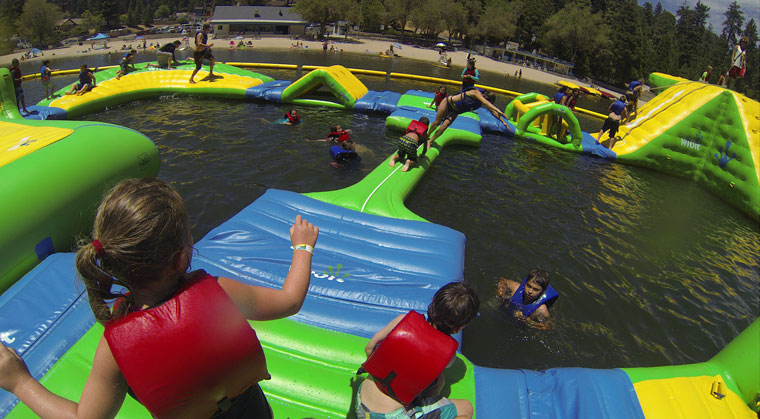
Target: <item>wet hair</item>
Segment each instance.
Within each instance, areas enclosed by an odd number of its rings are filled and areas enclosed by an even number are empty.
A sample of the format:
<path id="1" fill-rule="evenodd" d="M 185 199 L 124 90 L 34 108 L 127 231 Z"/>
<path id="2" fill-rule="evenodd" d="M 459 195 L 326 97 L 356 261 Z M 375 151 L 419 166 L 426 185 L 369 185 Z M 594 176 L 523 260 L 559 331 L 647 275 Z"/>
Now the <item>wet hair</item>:
<path id="1" fill-rule="evenodd" d="M 135 54 L 137 53 L 137 50 L 135 49 L 133 49 L 129 52 L 134 55 Z"/>
<path id="2" fill-rule="evenodd" d="M 549 285 L 549 276 L 548 272 L 544 271 L 539 268 L 533 268 L 529 273 L 526 279 L 526 283 L 531 280 L 532 280 L 538 285 L 542 288 L 542 292 L 546 290 Z"/>
<path id="3" fill-rule="evenodd" d="M 473 318 L 477 316 L 480 304 L 479 297 L 471 286 L 463 282 L 452 282 L 445 285 L 436 292 L 431 303 L 428 307 L 427 314 L 428 322 L 438 330 L 447 334 L 452 334 L 462 327 L 469 323 Z"/>
<path id="4" fill-rule="evenodd" d="M 622 95 L 617 99 L 624 102 L 627 100 L 627 96 L 626 95 Z"/>
<path id="5" fill-rule="evenodd" d="M 88 67 L 89 66 L 85 63 L 82 63 L 80 66 L 80 68 L 87 69 Z"/>
<path id="6" fill-rule="evenodd" d="M 338 125 L 331 125 L 330 127 L 330 131 L 333 132 L 337 132 L 338 128 Z"/>
<path id="7" fill-rule="evenodd" d="M 428 118 L 423 116 L 423 117 L 420 118 L 419 121 L 420 122 L 426 125 L 429 125 L 430 123 L 429 119 Z"/>
<path id="8" fill-rule="evenodd" d="M 181 41 L 180 40 L 176 40 L 172 43 L 175 45 L 181 45 Z"/>
<path id="9" fill-rule="evenodd" d="M 485 91 L 483 94 L 484 98 L 493 104 L 494 100 L 495 102 L 496 97 L 495 93 L 491 91 Z"/>
<path id="10" fill-rule="evenodd" d="M 442 88 L 445 92 L 447 90 L 446 87 L 447 86 L 442 85 L 440 86 L 439 86 L 437 90 L 440 91 Z"/>
<path id="11" fill-rule="evenodd" d="M 743 42 L 747 42 L 747 43 L 749 42 L 748 37 L 744 36 L 742 36 L 739 41 L 740 43 Z"/>
<path id="12" fill-rule="evenodd" d="M 12 63 L 10 63 L 14 66 L 18 66 L 20 63 L 18 59 L 17 58 L 13 58 L 15 59 L 12 59 Z"/>
<path id="13" fill-rule="evenodd" d="M 50 64 L 50 60 L 44 60 L 43 63 L 43 65 L 47 65 L 46 66 Z"/>
<path id="14" fill-rule="evenodd" d="M 192 245 L 189 223 L 184 201 L 176 189 L 161 180 L 150 178 L 125 180 L 114 187 L 103 200 L 97 210 L 92 233 L 93 239 L 100 242 L 98 248 L 93 242 L 81 241 L 76 256 L 76 267 L 86 287 L 91 308 L 97 321 L 103 323 L 126 312 L 134 303 L 133 296 L 112 292 L 112 284 L 120 285 L 131 291 L 160 278 L 163 270 L 174 263 L 176 256 L 185 248 Z M 119 313 L 111 313 L 105 301 L 124 296 L 124 300 L 119 306 Z"/>
<path id="15" fill-rule="evenodd" d="M 211 27 L 211 25 L 207 23 L 203 25 L 202 30 L 210 29 Z"/>

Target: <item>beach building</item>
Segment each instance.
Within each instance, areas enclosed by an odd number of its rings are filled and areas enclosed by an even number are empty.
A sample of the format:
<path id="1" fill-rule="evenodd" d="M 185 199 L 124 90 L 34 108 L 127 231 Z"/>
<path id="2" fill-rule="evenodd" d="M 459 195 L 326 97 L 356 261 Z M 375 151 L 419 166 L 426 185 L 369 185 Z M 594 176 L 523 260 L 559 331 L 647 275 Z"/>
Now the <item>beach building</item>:
<path id="1" fill-rule="evenodd" d="M 305 29 L 308 24 L 303 18 L 290 7 L 268 6 L 216 6 L 210 23 L 216 36 L 262 34 L 293 35 L 304 35 Z"/>

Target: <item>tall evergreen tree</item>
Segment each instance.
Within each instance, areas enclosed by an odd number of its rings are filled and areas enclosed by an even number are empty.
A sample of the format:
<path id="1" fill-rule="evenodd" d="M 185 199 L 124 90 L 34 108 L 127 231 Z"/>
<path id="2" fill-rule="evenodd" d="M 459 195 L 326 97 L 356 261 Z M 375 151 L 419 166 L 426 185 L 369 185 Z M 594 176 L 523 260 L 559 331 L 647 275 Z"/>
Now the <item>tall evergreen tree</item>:
<path id="1" fill-rule="evenodd" d="M 744 22 L 743 11 L 742 13 L 741 8 L 737 2 L 733 1 L 724 14 L 725 18 L 721 35 L 728 43 L 732 48 L 738 41 L 738 36 L 742 33 Z"/>

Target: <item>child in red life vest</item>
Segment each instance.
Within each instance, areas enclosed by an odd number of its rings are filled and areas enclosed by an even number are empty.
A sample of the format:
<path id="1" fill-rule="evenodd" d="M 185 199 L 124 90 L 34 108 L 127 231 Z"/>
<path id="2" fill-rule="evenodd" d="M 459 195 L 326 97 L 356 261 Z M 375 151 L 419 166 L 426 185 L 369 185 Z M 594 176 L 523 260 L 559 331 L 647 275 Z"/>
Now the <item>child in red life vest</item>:
<path id="1" fill-rule="evenodd" d="M 417 150 L 420 145 L 424 146 L 421 155 L 425 156 L 428 146 L 427 142 L 428 138 L 427 130 L 430 120 L 426 117 L 421 117 L 418 121 L 412 120 L 406 130 L 406 134 L 396 140 L 397 153 L 392 156 L 389 162 L 390 166 L 394 167 L 399 160 L 405 164 L 400 171 L 405 172 L 409 170 L 411 166 L 417 162 Z"/>
<path id="2" fill-rule="evenodd" d="M 350 129 L 344 130 L 340 124 L 330 126 L 330 132 L 327 136 L 326 141 L 334 141 L 340 144 L 346 141 L 351 141 L 351 136 L 350 138 L 351 131 Z"/>
<path id="3" fill-rule="evenodd" d="M 439 395 L 444 383 L 443 370 L 452 365 L 456 359 L 455 353 L 457 344 L 450 336 L 462 330 L 478 313 L 480 302 L 478 296 L 470 286 L 461 282 L 451 282 L 437 291 L 427 311 L 427 322 L 416 312 L 398 316 L 373 336 L 365 348 L 368 358 L 363 367 L 371 374 L 358 386 L 356 410 L 357 417 L 388 418 L 438 418 L 443 419 L 470 418 L 474 415 L 471 401 L 464 399 L 448 399 Z M 411 363 L 412 367 L 405 367 L 401 361 L 394 365 L 370 366 L 376 357 L 386 359 L 390 350 L 398 352 L 389 359 L 419 359 L 425 361 Z M 383 367 L 394 372 L 384 379 L 374 375 L 373 371 Z M 445 345 L 437 343 L 442 339 L 451 341 L 447 354 L 435 353 Z M 422 388 L 418 394 L 405 394 L 408 388 Z M 397 332 L 401 328 L 411 330 L 414 335 L 408 338 L 410 332 Z M 421 382 L 423 376 L 432 377 L 430 382 Z M 398 344 L 403 337 L 408 337 L 404 344 Z M 417 323 L 409 322 L 415 318 L 421 318 Z M 397 380 L 403 380 L 403 384 L 398 385 Z M 408 329 L 405 324 L 414 324 Z M 441 359 L 443 355 L 451 358 Z"/>
<path id="4" fill-rule="evenodd" d="M 513 313 L 515 317 L 525 322 L 534 328 L 547 329 L 551 327 L 552 323 L 548 309 L 558 298 L 557 292 L 550 286 L 548 273 L 535 267 L 526 277 L 522 283 L 500 277 L 497 287 L 497 293 L 504 301 L 502 305 Z"/>
<path id="5" fill-rule="evenodd" d="M 296 109 L 292 109 L 287 113 L 285 114 L 284 118 L 283 123 L 287 125 L 296 125 L 300 124 L 301 120 L 301 118 Z"/>
<path id="6" fill-rule="evenodd" d="M 93 242 L 81 245 L 76 256 L 76 268 L 84 281 L 95 318 L 106 327 L 94 357 L 92 369 L 78 403 L 53 394 L 30 376 L 21 358 L 5 346 L 0 347 L 0 387 L 13 393 L 39 417 L 88 417 L 111 418 L 117 414 L 128 392 L 133 395 L 157 418 L 247 417 L 272 418 L 271 409 L 257 382 L 269 378 L 261 346 L 246 319 L 269 320 L 293 315 L 299 311 L 309 286 L 312 253 L 319 229 L 297 215 L 289 235 L 294 248 L 290 270 L 280 290 L 248 285 L 232 279 L 211 276 L 202 271 L 188 272 L 193 251 L 190 225 L 183 200 L 174 188 L 158 179 L 130 179 L 114 187 L 99 206 L 93 226 Z M 122 295 L 111 288 L 114 283 L 130 291 Z M 118 299 L 112 311 L 105 302 L 110 299 Z"/>
<path id="7" fill-rule="evenodd" d="M 448 96 L 447 94 L 447 90 L 445 86 L 441 85 L 438 89 L 435 94 L 434 100 L 430 103 L 429 107 L 436 109 L 444 99 Z"/>

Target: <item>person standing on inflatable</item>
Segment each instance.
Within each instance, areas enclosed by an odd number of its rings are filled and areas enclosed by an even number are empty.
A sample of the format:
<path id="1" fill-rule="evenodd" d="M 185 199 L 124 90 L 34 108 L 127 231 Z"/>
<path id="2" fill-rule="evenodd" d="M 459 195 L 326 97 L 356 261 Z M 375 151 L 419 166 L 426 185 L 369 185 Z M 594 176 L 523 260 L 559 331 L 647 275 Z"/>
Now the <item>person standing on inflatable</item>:
<path id="1" fill-rule="evenodd" d="M 418 121 L 412 120 L 406 130 L 406 133 L 395 142 L 397 149 L 397 153 L 392 156 L 389 162 L 390 167 L 394 167 L 398 161 L 402 161 L 404 165 L 400 171 L 404 172 L 408 171 L 413 164 L 416 164 L 418 156 L 416 151 L 421 144 L 424 147 L 420 156 L 425 156 L 427 149 L 427 131 L 430 120 L 426 117 L 421 117 Z"/>
<path id="2" fill-rule="evenodd" d="M 451 282 L 437 291 L 427 311 L 427 322 L 421 314 L 414 311 L 398 316 L 373 336 L 364 349 L 368 358 L 357 373 L 369 372 L 369 376 L 360 385 L 357 393 L 355 410 L 358 418 L 380 417 L 393 418 L 440 419 L 471 418 L 474 410 L 471 401 L 464 399 L 447 399 L 439 394 L 445 383 L 444 370 L 455 363 L 458 344 L 451 336 L 461 331 L 478 313 L 480 302 L 472 287 L 462 282 Z"/>
<path id="3" fill-rule="evenodd" d="M 468 56 L 466 68 L 463 71 L 461 75 L 462 79 L 462 90 L 470 87 L 474 87 L 475 83 L 479 80 L 479 71 L 475 67 L 475 59 Z"/>
<path id="4" fill-rule="evenodd" d="M 208 78 L 212 79 L 216 77 L 213 73 L 213 68 L 215 63 L 215 59 L 210 48 L 214 45 L 208 43 L 208 34 L 212 28 L 208 23 L 203 25 L 202 30 L 196 33 L 195 38 L 195 49 L 193 57 L 196 67 L 190 78 L 189 83 L 193 84 L 195 83 L 194 78 L 198 71 L 201 69 L 203 60 L 208 59 L 210 63 Z"/>
<path id="5" fill-rule="evenodd" d="M 502 305 L 513 313 L 516 318 L 524 321 L 534 328 L 545 329 L 551 328 L 552 324 L 548 309 L 558 298 L 558 294 L 549 284 L 549 274 L 538 268 L 534 268 L 521 283 L 501 277 L 497 286 L 497 292 L 504 301 Z"/>
<path id="6" fill-rule="evenodd" d="M 743 78 L 746 70 L 746 51 L 748 43 L 748 39 L 746 36 L 742 36 L 738 44 L 733 48 L 731 56 L 731 66 L 726 74 L 725 82 L 728 82 L 727 88 L 734 90 L 736 78 Z"/>
<path id="7" fill-rule="evenodd" d="M 608 117 L 605 121 L 596 139 L 599 142 L 604 132 L 609 131 L 609 145 L 607 148 L 611 150 L 619 139 L 616 135 L 620 124 L 621 119 L 625 119 L 627 117 L 626 96 L 622 95 L 618 99 L 610 105 L 608 109 L 609 112 Z"/>
<path id="8" fill-rule="evenodd" d="M 641 95 L 645 80 L 643 78 L 636 81 L 629 82 L 626 93 L 628 117 L 626 121 L 627 122 L 635 119 L 637 115 L 638 100 Z"/>
<path id="9" fill-rule="evenodd" d="M 312 253 L 320 230 L 298 215 L 289 231 L 294 250 L 290 269 L 280 290 L 249 285 L 228 278 L 212 276 L 203 271 L 189 271 L 194 248 L 186 208 L 181 196 L 173 187 L 157 179 L 129 179 L 115 186 L 99 205 L 93 227 L 93 240 L 80 246 L 76 256 L 76 268 L 84 281 L 93 314 L 105 328 L 96 350 L 91 371 L 78 403 L 53 394 L 31 377 L 23 361 L 12 349 L 0 346 L 0 387 L 12 392 L 39 417 L 115 417 L 129 391 L 156 418 L 246 417 L 271 418 L 272 412 L 258 382 L 269 377 L 264 354 L 254 331 L 246 320 L 272 320 L 293 315 L 300 310 L 309 287 Z M 111 288 L 115 284 L 127 289 L 126 294 Z M 105 301 L 117 299 L 112 310 Z"/>

